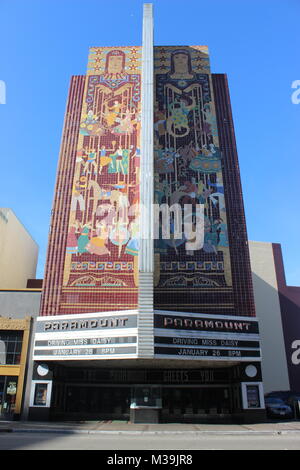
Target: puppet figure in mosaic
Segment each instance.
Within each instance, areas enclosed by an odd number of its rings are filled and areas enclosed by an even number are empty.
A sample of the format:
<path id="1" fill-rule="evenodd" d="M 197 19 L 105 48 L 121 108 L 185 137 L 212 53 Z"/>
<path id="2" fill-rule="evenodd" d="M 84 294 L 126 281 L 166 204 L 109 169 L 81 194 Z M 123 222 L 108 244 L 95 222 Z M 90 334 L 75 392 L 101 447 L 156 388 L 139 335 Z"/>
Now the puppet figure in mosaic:
<path id="1" fill-rule="evenodd" d="M 124 286 L 137 288 L 139 219 L 129 213 L 130 206 L 137 201 L 136 187 L 140 179 L 139 171 L 140 165 L 140 122 L 141 54 L 140 48 L 119 48 L 91 48 L 84 103 L 80 123 L 69 225 L 69 244 L 65 259 L 64 286 L 71 285 L 76 288 L 76 279 L 80 280 L 82 265 L 76 262 L 79 256 L 97 285 L 102 286 L 106 275 L 106 268 L 102 273 L 104 277 L 99 276 L 96 267 L 97 260 L 101 259 L 111 264 L 102 264 L 109 267 L 109 278 L 119 281 L 109 283 L 117 288 Z M 77 219 L 81 227 L 80 234 L 75 234 L 73 226 Z M 123 262 L 121 271 L 113 268 L 114 260 Z M 72 249 L 77 239 L 77 248 Z"/>
<path id="2" fill-rule="evenodd" d="M 206 51 L 197 46 L 178 49 L 174 47 L 155 48 L 155 114 L 154 118 L 155 144 L 154 154 L 155 159 L 154 195 L 156 203 L 179 204 L 183 208 L 186 203 L 193 207 L 191 224 L 195 227 L 197 217 L 196 204 L 202 204 L 204 208 L 204 236 L 202 242 L 194 240 L 192 234 L 190 241 L 195 241 L 193 248 L 186 250 L 186 236 L 179 239 L 172 238 L 172 229 L 170 241 L 161 238 L 155 242 L 155 251 L 160 260 L 161 267 L 165 266 L 164 262 L 172 258 L 184 263 L 191 259 L 202 261 L 219 262 L 218 266 L 224 269 L 218 272 L 218 276 L 208 271 L 206 266 L 205 271 L 201 274 L 191 271 L 188 276 L 179 277 L 171 270 L 160 269 L 160 275 L 156 275 L 156 285 L 178 286 L 178 282 L 183 286 L 200 286 L 201 282 L 206 286 L 232 286 L 230 260 L 227 236 L 227 224 L 222 175 L 222 168 L 211 83 Z M 160 59 L 162 55 L 164 60 L 162 67 Z"/>

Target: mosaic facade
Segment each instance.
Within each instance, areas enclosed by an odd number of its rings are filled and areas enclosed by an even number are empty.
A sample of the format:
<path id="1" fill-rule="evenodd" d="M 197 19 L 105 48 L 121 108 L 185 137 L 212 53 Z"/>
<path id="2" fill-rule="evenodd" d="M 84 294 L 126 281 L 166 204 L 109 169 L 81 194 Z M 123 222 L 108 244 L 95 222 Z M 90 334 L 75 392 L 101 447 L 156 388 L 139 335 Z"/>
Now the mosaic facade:
<path id="1" fill-rule="evenodd" d="M 41 315 L 66 314 L 138 309 L 138 295 L 139 223 L 141 139 L 141 47 L 98 47 L 90 49 L 87 76 L 74 76 L 71 81 L 58 171 L 42 301 Z M 202 204 L 204 240 L 187 250 L 187 237 L 175 238 L 172 218 L 169 238 L 164 239 L 159 228 L 159 238 L 155 240 L 154 309 L 235 315 L 255 315 L 245 218 L 228 89 L 225 75 L 210 74 L 208 50 L 206 46 L 174 47 L 154 47 L 154 204 L 181 207 L 183 223 L 187 221 L 194 227 L 198 221 L 195 205 Z M 190 205 L 193 209 L 185 221 L 184 205 Z"/>
<path id="2" fill-rule="evenodd" d="M 156 269 L 155 292 L 155 303 L 158 308 L 171 308 L 175 306 L 180 310 L 199 308 L 203 311 L 207 310 L 201 294 L 205 292 L 220 294 L 211 303 L 218 302 L 220 308 L 232 308 L 232 299 L 219 302 L 223 292 L 230 293 L 232 289 L 232 277 L 228 238 L 227 215 L 223 181 L 222 158 L 219 142 L 215 108 L 209 62 L 208 50 L 205 45 L 192 47 L 154 47 L 155 99 L 154 130 L 155 134 L 155 203 L 160 204 L 179 204 L 182 209 L 182 218 L 184 222 L 184 205 L 189 204 L 192 208 L 192 225 L 198 222 L 197 218 L 196 203 L 204 206 L 204 239 L 199 246 L 195 242 L 192 250 L 186 250 L 186 237 L 176 238 L 171 234 L 170 240 L 161 238 L 155 242 Z M 181 296 L 172 296 L 181 292 Z"/>
<path id="3" fill-rule="evenodd" d="M 139 188 L 141 85 L 141 48 L 124 47 L 120 48 L 91 48 L 90 52 L 75 160 L 63 276 L 60 313 L 75 313 L 102 310 L 130 309 L 136 307 L 138 278 Z"/>

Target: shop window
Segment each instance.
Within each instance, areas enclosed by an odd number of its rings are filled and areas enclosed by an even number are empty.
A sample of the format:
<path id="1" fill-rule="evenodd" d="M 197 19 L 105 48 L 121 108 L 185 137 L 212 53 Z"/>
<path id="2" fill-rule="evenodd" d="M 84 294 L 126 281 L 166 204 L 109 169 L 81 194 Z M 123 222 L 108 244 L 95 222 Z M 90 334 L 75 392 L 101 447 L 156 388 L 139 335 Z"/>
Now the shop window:
<path id="1" fill-rule="evenodd" d="M 9 417 L 13 414 L 15 410 L 16 398 L 17 391 L 18 377 L 12 376 L 0 376 L 0 417 Z"/>
<path id="2" fill-rule="evenodd" d="M 0 340 L 0 365 L 6 363 L 6 345 L 4 341 Z"/>
<path id="3" fill-rule="evenodd" d="M 0 364 L 12 365 L 16 365 L 20 364 L 21 352 L 22 349 L 23 331 L 12 331 L 0 330 Z"/>

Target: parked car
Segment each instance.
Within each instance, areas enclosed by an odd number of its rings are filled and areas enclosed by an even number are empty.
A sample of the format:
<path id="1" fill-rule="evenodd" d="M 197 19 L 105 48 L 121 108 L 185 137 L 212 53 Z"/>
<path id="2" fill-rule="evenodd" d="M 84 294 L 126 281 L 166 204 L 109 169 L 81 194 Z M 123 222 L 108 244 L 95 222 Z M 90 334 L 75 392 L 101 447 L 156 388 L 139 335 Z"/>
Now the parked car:
<path id="1" fill-rule="evenodd" d="M 287 405 L 281 398 L 273 397 L 266 397 L 265 400 L 265 404 L 267 415 L 270 418 L 285 418 L 289 419 L 293 418 L 294 414 L 292 409 L 291 406 Z"/>
<path id="2" fill-rule="evenodd" d="M 273 397 L 280 398 L 285 402 L 287 402 L 288 399 L 293 396 L 300 396 L 300 392 L 296 391 L 292 391 L 290 390 L 288 391 L 273 391 L 266 394 L 265 393 L 265 398 Z"/>
<path id="3" fill-rule="evenodd" d="M 292 408 L 294 415 L 295 418 L 300 418 L 300 395 L 299 393 L 296 395 L 292 395 L 286 400 L 286 404 L 290 406 Z"/>

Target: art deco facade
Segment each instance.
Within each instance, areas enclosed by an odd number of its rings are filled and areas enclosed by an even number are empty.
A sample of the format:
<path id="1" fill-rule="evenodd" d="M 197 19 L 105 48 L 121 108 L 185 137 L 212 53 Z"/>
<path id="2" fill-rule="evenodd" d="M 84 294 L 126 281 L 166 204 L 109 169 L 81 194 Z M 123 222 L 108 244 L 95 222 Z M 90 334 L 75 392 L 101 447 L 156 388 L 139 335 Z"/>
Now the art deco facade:
<path id="1" fill-rule="evenodd" d="M 228 419 L 256 416 L 264 410 L 260 359 L 259 332 L 255 312 L 245 218 L 227 80 L 225 75 L 211 73 L 207 46 L 177 46 L 153 47 L 152 5 L 145 4 L 144 8 L 143 47 L 94 47 L 90 48 L 87 75 L 72 77 L 66 109 L 40 315 L 37 321 L 34 352 L 35 368 L 32 390 L 31 416 L 76 417 L 80 416 L 129 417 L 134 421 Z M 189 225 L 193 232 L 177 234 L 173 208 L 178 208 L 182 226 Z M 169 236 L 163 234 L 165 219 L 170 214 Z M 204 235 L 198 239 L 197 228 L 202 225 Z M 161 209 L 163 216 L 156 219 L 156 207 Z"/>

